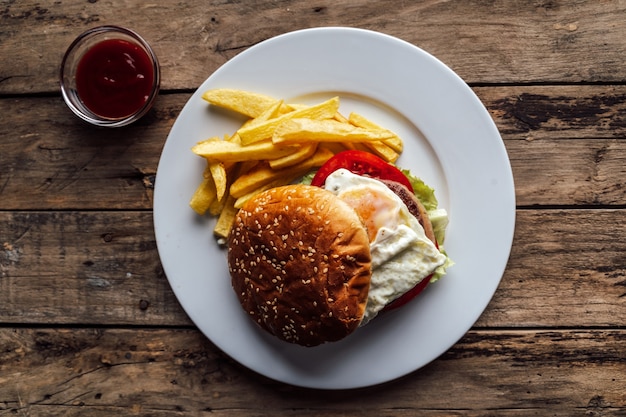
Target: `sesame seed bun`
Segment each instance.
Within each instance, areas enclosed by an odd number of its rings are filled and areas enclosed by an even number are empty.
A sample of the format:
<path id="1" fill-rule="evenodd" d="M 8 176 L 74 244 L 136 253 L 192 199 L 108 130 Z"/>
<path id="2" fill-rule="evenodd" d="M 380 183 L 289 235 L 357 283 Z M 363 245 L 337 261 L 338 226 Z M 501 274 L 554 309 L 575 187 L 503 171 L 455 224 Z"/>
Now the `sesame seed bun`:
<path id="1" fill-rule="evenodd" d="M 371 276 L 371 259 L 368 235 L 356 212 L 344 202 L 330 192 L 318 187 L 302 185 L 289 185 L 268 190 L 250 199 L 238 213 L 228 239 L 228 263 L 233 287 L 244 309 L 262 328 L 286 341 L 306 346 L 313 346 L 343 338 L 355 330 L 361 322 L 365 309 Z"/>

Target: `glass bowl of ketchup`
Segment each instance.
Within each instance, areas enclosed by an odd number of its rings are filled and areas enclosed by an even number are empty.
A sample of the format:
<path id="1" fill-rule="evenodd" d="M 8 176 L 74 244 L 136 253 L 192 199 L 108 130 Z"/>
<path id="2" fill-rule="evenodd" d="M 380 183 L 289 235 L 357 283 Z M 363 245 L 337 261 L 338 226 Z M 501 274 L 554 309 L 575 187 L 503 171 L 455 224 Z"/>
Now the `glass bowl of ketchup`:
<path id="1" fill-rule="evenodd" d="M 153 50 L 145 40 L 132 30 L 116 26 L 100 26 L 89 30 L 80 35 L 69 47 L 65 54 L 61 65 L 60 82 L 62 95 L 69 108 L 82 119 L 96 126 L 118 127 L 127 125 L 139 119 L 149 111 L 158 95 L 160 84 L 160 71 L 157 58 Z"/>

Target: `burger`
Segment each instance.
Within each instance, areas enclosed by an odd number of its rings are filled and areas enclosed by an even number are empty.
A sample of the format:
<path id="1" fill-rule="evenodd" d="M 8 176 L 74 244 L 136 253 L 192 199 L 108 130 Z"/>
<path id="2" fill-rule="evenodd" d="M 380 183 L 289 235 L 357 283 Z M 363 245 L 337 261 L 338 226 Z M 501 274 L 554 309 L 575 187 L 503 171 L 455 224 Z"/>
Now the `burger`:
<path id="1" fill-rule="evenodd" d="M 259 194 L 247 202 L 238 213 L 228 238 L 228 264 L 233 288 L 244 310 L 260 327 L 284 341 L 305 346 L 314 346 L 343 339 L 382 313 L 404 305 L 418 294 L 433 280 L 442 275 L 451 263 L 440 245 L 447 220 L 446 214 L 423 203 L 417 195 L 410 176 L 370 153 L 359 151 L 346 151 L 336 155 L 317 171 L 310 184 L 295 184 L 270 189 Z M 434 193 L 427 187 L 428 193 L 434 199 Z"/>

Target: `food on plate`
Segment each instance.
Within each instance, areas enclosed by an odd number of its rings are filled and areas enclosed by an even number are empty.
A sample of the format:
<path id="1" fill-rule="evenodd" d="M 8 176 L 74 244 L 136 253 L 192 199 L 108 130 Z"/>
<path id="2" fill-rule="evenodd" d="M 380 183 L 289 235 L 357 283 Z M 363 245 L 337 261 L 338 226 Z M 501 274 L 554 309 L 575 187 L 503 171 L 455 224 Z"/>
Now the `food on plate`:
<path id="1" fill-rule="evenodd" d="M 404 185 L 390 180 L 381 180 L 355 174 L 343 167 L 327 175 L 323 187 L 298 184 L 269 189 L 248 201 L 238 213 L 228 240 L 228 262 L 233 287 L 243 308 L 259 326 L 283 340 L 306 346 L 313 346 L 342 339 L 370 321 L 381 312 L 404 304 L 419 293 L 437 270 L 446 264 L 447 256 L 439 250 L 427 212 Z"/>
<path id="2" fill-rule="evenodd" d="M 323 185 L 328 175 L 340 168 L 344 168 L 361 175 L 365 175 L 376 178 L 382 178 L 401 183 L 411 191 L 414 191 L 409 178 L 393 165 L 389 164 L 372 154 L 361 151 L 354 150 L 352 151 L 346 151 L 331 159 L 317 171 L 311 182 L 312 185 L 321 186 Z"/>
<path id="3" fill-rule="evenodd" d="M 339 112 L 340 101 L 337 96 L 313 105 L 290 103 L 263 94 L 235 89 L 213 89 L 205 92 L 202 97 L 210 104 L 248 118 L 236 131 L 223 137 L 213 136 L 198 143 L 191 149 L 194 153 L 204 158 L 207 165 L 200 183 L 190 200 L 190 207 L 200 215 L 207 213 L 219 217 L 214 232 L 219 239 L 225 240 L 230 229 L 226 226 L 234 220 L 233 214 L 251 197 L 267 189 L 290 183 L 316 169 L 337 153 L 347 149 L 365 149 L 390 162 L 396 161 L 403 148 L 402 140 L 394 133 L 381 127 L 359 114 L 353 112 L 346 117 Z"/>
<path id="4" fill-rule="evenodd" d="M 312 106 L 288 103 L 262 95 L 234 90 L 205 92 L 204 98 L 211 103 L 234 111 L 251 118 L 230 136 L 210 138 L 195 145 L 193 151 L 207 160 L 201 183 L 192 197 L 190 205 L 199 214 L 209 213 L 218 217 L 214 230 L 219 242 L 226 245 L 232 285 L 243 308 L 260 327 L 283 340 L 305 346 L 313 346 L 342 339 L 384 312 L 403 306 L 441 277 L 452 264 L 443 247 L 448 219 L 446 211 L 439 208 L 433 189 L 407 171 L 393 165 L 403 149 L 402 139 L 355 112 L 345 118 L 339 111 L 339 99 L 335 97 Z"/>
<path id="5" fill-rule="evenodd" d="M 340 184 L 336 173 L 343 169 L 355 174 L 349 182 L 356 191 L 344 194 L 363 218 L 372 218 L 370 237 L 374 237 L 382 224 L 405 225 L 414 229 L 420 236 L 423 228 L 424 235 L 445 258 L 443 263 L 424 276 L 409 289 L 391 302 L 384 302 L 383 310 L 388 310 L 402 306 L 422 292 L 430 282 L 438 280 L 453 263 L 448 257 L 443 247 L 448 219 L 446 209 L 440 209 L 433 189 L 407 171 L 403 171 L 379 158 L 366 152 L 353 150 L 341 152 L 330 159 L 317 171 L 311 181 L 312 185 L 333 189 L 339 192 L 347 187 Z M 394 262 L 403 258 L 418 260 L 422 254 L 418 253 L 412 257 L 408 254 L 413 250 L 420 251 L 415 247 L 404 247 L 402 256 L 395 258 Z M 412 268 L 403 263 L 396 273 L 401 274 Z M 433 247 L 422 238 L 422 250 L 429 250 Z M 391 244 L 397 236 L 393 237 L 386 233 L 386 243 Z M 399 233 L 407 232 L 403 225 Z M 330 185 L 328 177 L 333 177 Z M 420 225 L 414 223 L 415 218 Z M 431 266 L 422 264 L 427 268 Z"/>
<path id="6" fill-rule="evenodd" d="M 278 101 L 273 97 L 258 93 L 249 91 L 234 89 L 212 89 L 204 92 L 202 98 L 213 105 L 231 110 L 254 119 L 259 116 Z"/>

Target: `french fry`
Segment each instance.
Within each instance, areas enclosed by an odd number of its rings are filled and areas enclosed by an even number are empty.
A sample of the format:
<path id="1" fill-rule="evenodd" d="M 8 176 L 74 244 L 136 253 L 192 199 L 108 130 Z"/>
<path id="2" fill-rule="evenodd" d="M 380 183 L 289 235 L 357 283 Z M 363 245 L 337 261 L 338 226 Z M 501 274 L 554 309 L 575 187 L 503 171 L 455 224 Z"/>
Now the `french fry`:
<path id="1" fill-rule="evenodd" d="M 284 106 L 284 100 L 278 100 L 270 106 L 258 116 L 248 121 L 243 127 L 250 129 L 262 123 L 275 118 L 283 113 L 280 112 L 282 106 Z M 239 138 L 240 142 L 241 140 L 240 136 Z"/>
<path id="2" fill-rule="evenodd" d="M 230 163 L 226 164 L 224 162 L 207 160 L 207 167 L 206 167 L 203 175 L 205 178 L 209 176 L 213 178 L 213 182 L 216 195 L 218 202 L 222 200 L 226 192 L 227 175 L 226 171 L 234 164 Z M 208 141 L 217 141 L 221 140 L 217 137 L 213 137 L 206 140 Z M 229 140 L 229 137 L 224 139 Z"/>
<path id="3" fill-rule="evenodd" d="M 324 148 L 330 151 L 334 154 L 350 149 L 350 147 L 346 144 L 338 142 L 327 142 L 325 143 L 321 143 L 318 145 L 320 148 Z"/>
<path id="4" fill-rule="evenodd" d="M 225 195 L 227 186 L 227 175 L 225 165 L 223 162 L 215 161 L 208 161 L 209 169 L 215 185 L 216 193 L 216 197 L 218 201 L 222 201 Z"/>
<path id="5" fill-rule="evenodd" d="M 213 181 L 213 177 L 209 176 L 204 178 L 197 188 L 192 197 L 189 204 L 194 211 L 200 215 L 204 215 L 209 208 L 217 198 L 217 195 L 214 182 Z"/>
<path id="6" fill-rule="evenodd" d="M 210 215 L 214 216 L 218 216 L 222 211 L 226 203 L 227 198 L 223 198 L 222 200 L 218 200 L 217 198 L 212 201 L 207 210 Z"/>
<path id="7" fill-rule="evenodd" d="M 239 176 L 233 183 L 230 188 L 230 194 L 236 198 L 241 197 L 271 182 L 280 178 L 289 178 L 293 176 L 297 177 L 306 174 L 312 169 L 320 166 L 334 155 L 332 152 L 324 148 L 320 148 L 314 155 L 302 163 L 297 165 L 278 170 L 274 170 L 270 168 L 268 163 L 256 167 L 250 171 Z"/>
<path id="8" fill-rule="evenodd" d="M 299 163 L 304 161 L 310 157 L 316 152 L 318 144 L 314 142 L 310 143 L 305 143 L 301 145 L 299 149 L 298 149 L 292 153 L 277 159 L 270 160 L 269 163 L 270 167 L 275 170 L 285 168 Z"/>
<path id="9" fill-rule="evenodd" d="M 235 208 L 235 198 L 231 196 L 228 196 L 225 203 L 223 208 L 220 213 L 216 223 L 213 231 L 216 236 L 223 238 L 227 238 L 228 236 L 238 210 L 238 208 Z"/>
<path id="10" fill-rule="evenodd" d="M 277 99 L 266 95 L 242 90 L 230 89 L 222 88 L 224 89 L 215 89 L 209 90 L 202 94 L 202 98 L 211 104 L 220 107 L 228 109 L 249 117 L 255 118 L 262 114 L 267 109 L 278 101 Z"/>
<path id="11" fill-rule="evenodd" d="M 225 162 L 237 162 L 249 160 L 255 160 L 276 159 L 292 153 L 295 149 L 293 146 L 283 145 L 276 145 L 269 141 L 256 143 L 246 146 L 232 142 L 207 140 L 196 144 L 191 150 L 196 154 L 211 160 L 219 160 Z"/>
<path id="12" fill-rule="evenodd" d="M 238 198 L 235 203 L 235 208 L 241 208 L 246 202 L 257 194 L 268 189 L 289 184 L 306 174 L 313 168 L 321 166 L 335 154 L 327 149 L 321 148 L 303 165 L 295 168 L 281 170 L 279 174 L 275 174 L 276 178 L 272 179 L 266 183 L 263 181 L 262 185 L 261 185 Z M 277 173 L 280 171 L 275 171 L 273 172 Z"/>
<path id="13" fill-rule="evenodd" d="M 322 165 L 335 154 L 347 149 L 362 150 L 376 154 L 388 162 L 395 162 L 403 148 L 402 140 L 394 133 L 381 127 L 357 113 L 351 113 L 348 118 L 339 112 L 339 98 L 335 97 L 315 105 L 286 104 L 283 100 L 248 91 L 228 89 L 217 89 L 205 92 L 203 98 L 213 105 L 237 112 L 250 118 L 232 135 L 226 135 L 222 138 L 213 137 L 197 143 L 192 149 L 194 153 L 205 158 L 207 163 L 202 180 L 190 200 L 191 207 L 200 215 L 208 213 L 218 218 L 213 231 L 218 239 L 227 238 L 236 214 L 245 202 L 264 190 L 292 183 Z"/>
<path id="14" fill-rule="evenodd" d="M 286 108 L 290 109 L 289 111 L 301 110 L 311 106 L 305 104 L 297 103 L 291 103 L 286 105 Z"/>
<path id="15" fill-rule="evenodd" d="M 350 123 L 348 118 L 347 118 L 340 113 L 338 111 L 333 117 L 333 119 L 339 122 L 344 123 Z"/>
<path id="16" fill-rule="evenodd" d="M 349 142 L 380 141 L 392 137 L 393 133 L 382 129 L 374 130 L 357 127 L 351 124 L 344 123 L 333 120 L 318 120 L 300 118 L 287 120 L 282 123 L 276 128 L 272 137 L 272 142 L 276 144 L 289 144 L 312 141 L 321 142 Z"/>
<path id="17" fill-rule="evenodd" d="M 250 199 L 261 192 L 265 191 L 269 189 L 292 183 L 301 175 L 293 175 L 289 177 L 278 178 L 251 191 L 247 193 L 236 199 L 234 204 L 234 208 L 239 209 Z"/>
<path id="18" fill-rule="evenodd" d="M 281 175 L 274 170 L 272 170 L 267 162 L 264 162 L 259 164 L 247 172 L 242 174 L 234 181 L 229 190 L 230 195 L 238 198 L 248 193 L 269 183 Z"/>
<path id="19" fill-rule="evenodd" d="M 252 126 L 244 126 L 237 131 L 241 139 L 243 145 L 248 145 L 271 138 L 276 128 L 284 122 L 295 118 L 318 119 L 328 119 L 334 116 L 337 112 L 339 108 L 339 98 L 335 97 L 316 105 L 307 107 L 290 112 L 273 119 L 268 120 L 264 123 L 257 124 Z"/>
<path id="20" fill-rule="evenodd" d="M 351 112 L 348 118 L 349 122 L 355 126 L 370 129 L 384 129 L 378 125 L 370 120 L 361 115 L 357 113 Z M 403 150 L 403 143 L 401 139 L 394 133 L 393 136 L 387 139 L 385 139 L 382 141 L 397 153 L 400 154 Z"/>
<path id="21" fill-rule="evenodd" d="M 393 163 L 398 159 L 399 155 L 396 151 L 389 146 L 383 141 L 369 141 L 367 142 L 363 142 L 366 148 L 370 149 L 374 153 L 383 159 L 388 162 Z"/>

